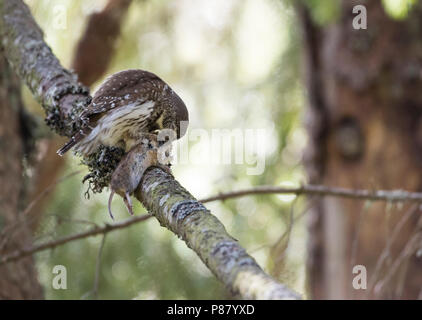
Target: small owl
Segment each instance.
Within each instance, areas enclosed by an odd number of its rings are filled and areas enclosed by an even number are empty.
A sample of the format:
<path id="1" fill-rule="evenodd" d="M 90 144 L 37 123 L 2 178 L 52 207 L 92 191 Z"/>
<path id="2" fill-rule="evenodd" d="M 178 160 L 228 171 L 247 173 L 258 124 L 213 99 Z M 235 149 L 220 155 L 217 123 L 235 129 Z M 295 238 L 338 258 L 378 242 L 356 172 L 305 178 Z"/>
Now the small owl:
<path id="1" fill-rule="evenodd" d="M 130 150 L 151 133 L 155 134 L 162 129 L 173 129 L 178 139 L 185 134 L 188 120 L 188 111 L 183 101 L 165 82 L 153 73 L 142 70 L 126 70 L 114 74 L 108 77 L 95 93 L 91 103 L 80 115 L 81 119 L 85 124 L 82 129 L 73 136 L 57 153 L 61 156 L 73 147 L 77 154 L 87 156 L 95 152 L 100 145 L 123 148 L 126 152 Z"/>
<path id="2" fill-rule="evenodd" d="M 83 125 L 80 131 L 75 134 L 57 153 L 61 156 L 73 147 L 76 153 L 85 157 L 95 153 L 101 145 L 123 148 L 126 154 L 113 173 L 110 185 L 111 192 L 108 205 L 110 215 L 113 219 L 111 208 L 111 203 L 114 193 L 121 195 L 129 212 L 133 214 L 130 196 L 136 188 L 145 170 L 151 166 L 157 166 L 168 172 L 169 168 L 158 161 L 157 154 L 159 132 L 165 129 L 170 129 L 173 135 L 165 134 L 169 139 L 181 138 L 186 132 L 188 120 L 188 112 L 185 105 L 178 95 L 161 79 L 153 73 L 141 70 L 128 70 L 119 72 L 108 77 L 95 93 L 91 103 L 80 115 Z"/>

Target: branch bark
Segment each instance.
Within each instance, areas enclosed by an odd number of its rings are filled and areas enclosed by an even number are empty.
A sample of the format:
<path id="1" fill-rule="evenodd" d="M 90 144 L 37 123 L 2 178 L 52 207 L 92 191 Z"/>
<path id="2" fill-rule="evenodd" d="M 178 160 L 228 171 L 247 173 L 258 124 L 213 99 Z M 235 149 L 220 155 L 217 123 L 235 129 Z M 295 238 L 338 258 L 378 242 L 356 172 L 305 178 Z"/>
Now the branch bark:
<path id="1" fill-rule="evenodd" d="M 13 69 L 27 86 L 46 112 L 46 122 L 56 133 L 66 136 L 70 136 L 78 130 L 78 115 L 88 104 L 91 98 L 86 87 L 79 83 L 75 74 L 63 68 L 51 49 L 43 40 L 43 33 L 33 18 L 28 7 L 21 1 L 0 1 L 0 29 L 2 41 L 7 59 Z"/>
<path id="2" fill-rule="evenodd" d="M 148 171 L 144 176 L 136 194 L 137 197 L 152 214 L 164 225 L 185 241 L 187 245 L 195 251 L 202 260 L 233 294 L 249 299 L 299 299 L 299 295 L 268 276 L 235 240 L 227 234 L 223 225 L 200 203 L 196 200 L 171 176 L 159 169 L 155 168 Z M 47 114 L 47 123 L 60 135 L 70 135 L 78 129 L 77 114 L 88 104 L 90 97 L 86 88 L 77 82 L 76 76 L 64 69 L 43 40 L 42 32 L 30 14 L 28 7 L 21 0 L 5 0 L 0 3 L 0 24 L 2 39 L 6 49 L 6 55 L 10 63 L 44 108 Z"/>
<path id="3" fill-rule="evenodd" d="M 221 222 L 186 190 L 169 174 L 158 168 L 152 168 L 145 173 L 135 195 L 138 200 L 156 217 L 160 224 L 176 234 L 193 250 L 197 253 L 200 258 L 219 280 L 223 282 L 233 295 L 237 295 L 245 299 L 299 299 L 299 295 L 273 279 L 263 271 L 252 257 L 247 254 L 246 250 L 241 247 L 238 242 L 227 233 Z"/>

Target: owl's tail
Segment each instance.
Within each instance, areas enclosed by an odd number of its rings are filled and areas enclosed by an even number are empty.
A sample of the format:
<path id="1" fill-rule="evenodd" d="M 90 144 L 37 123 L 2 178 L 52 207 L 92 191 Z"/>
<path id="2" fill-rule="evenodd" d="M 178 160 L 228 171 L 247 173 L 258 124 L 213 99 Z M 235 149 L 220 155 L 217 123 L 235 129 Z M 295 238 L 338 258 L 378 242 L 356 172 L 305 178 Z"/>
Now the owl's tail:
<path id="1" fill-rule="evenodd" d="M 60 148 L 57 152 L 58 155 L 62 156 L 68 151 L 71 149 L 85 137 L 88 130 L 85 129 L 80 131 L 73 136 L 71 138 L 64 146 Z"/>
<path id="2" fill-rule="evenodd" d="M 74 135 L 64 146 L 60 148 L 57 152 L 58 155 L 62 156 L 74 146 L 78 141 L 77 142 Z"/>

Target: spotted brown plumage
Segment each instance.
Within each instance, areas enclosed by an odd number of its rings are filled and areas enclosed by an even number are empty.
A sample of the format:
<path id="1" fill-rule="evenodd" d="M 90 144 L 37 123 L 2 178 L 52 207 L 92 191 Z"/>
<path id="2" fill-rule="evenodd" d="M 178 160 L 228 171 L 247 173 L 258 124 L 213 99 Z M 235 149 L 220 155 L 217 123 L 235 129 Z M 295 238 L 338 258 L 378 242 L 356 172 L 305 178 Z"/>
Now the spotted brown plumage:
<path id="1" fill-rule="evenodd" d="M 175 131 L 177 138 L 183 137 L 188 119 L 188 113 L 185 105 L 178 95 L 161 79 L 153 73 L 142 70 L 126 70 L 114 74 L 107 78 L 96 92 L 89 106 L 79 115 L 84 125 L 81 130 L 72 137 L 57 153 L 62 155 L 74 147 L 75 152 L 84 156 L 94 153 L 100 145 L 120 147 L 128 151 L 140 141 L 147 134 L 155 133 L 161 129 L 170 129 Z"/>

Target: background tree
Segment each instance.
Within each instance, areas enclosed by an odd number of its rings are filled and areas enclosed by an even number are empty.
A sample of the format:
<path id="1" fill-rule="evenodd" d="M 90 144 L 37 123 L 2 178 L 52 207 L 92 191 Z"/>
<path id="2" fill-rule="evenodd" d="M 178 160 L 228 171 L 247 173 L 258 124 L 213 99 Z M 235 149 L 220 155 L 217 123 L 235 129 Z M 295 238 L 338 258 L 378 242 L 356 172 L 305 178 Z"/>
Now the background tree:
<path id="1" fill-rule="evenodd" d="M 422 83 L 421 70 L 422 63 L 421 30 L 422 7 L 420 2 L 402 1 L 402 10 L 391 11 L 387 1 L 372 0 L 368 1 L 342 1 L 322 4 L 311 0 L 299 9 L 304 35 L 309 107 L 307 111 L 307 123 L 310 140 L 307 150 L 307 172 L 311 183 L 352 188 L 421 190 L 421 142 L 420 138 L 422 97 L 420 91 Z M 334 298 L 338 299 L 387 298 L 415 299 L 420 297 L 422 285 L 422 261 L 417 253 L 422 244 L 421 213 L 418 206 L 363 202 L 334 198 L 318 199 L 310 219 L 310 238 L 308 272 L 311 297 L 319 299 Z M 355 290 L 352 285 L 353 277 L 352 269 L 356 264 L 367 267 L 368 290 Z M 354 18 L 353 7 L 363 3 L 367 10 L 367 29 L 354 30 L 352 23 Z M 318 24 L 318 13 L 323 5 L 332 7 L 324 10 L 334 13 L 328 22 Z"/>
<path id="2" fill-rule="evenodd" d="M 23 162 L 16 159 L 22 159 L 30 150 L 32 138 L 28 129 L 29 120 L 26 118 L 22 100 L 19 80 L 10 68 L 3 54 L 3 50 L 0 48 L 0 147 L 2 158 L 0 165 L 0 183 L 1 187 L 0 194 L 0 251 L 15 250 L 32 241 L 32 235 L 29 229 L 29 224 L 21 215 L 23 199 L 26 194 Z M 41 287 L 38 281 L 33 257 L 27 257 L 21 260 L 11 264 L 0 266 L 0 299 L 40 299 L 42 295 Z"/>

